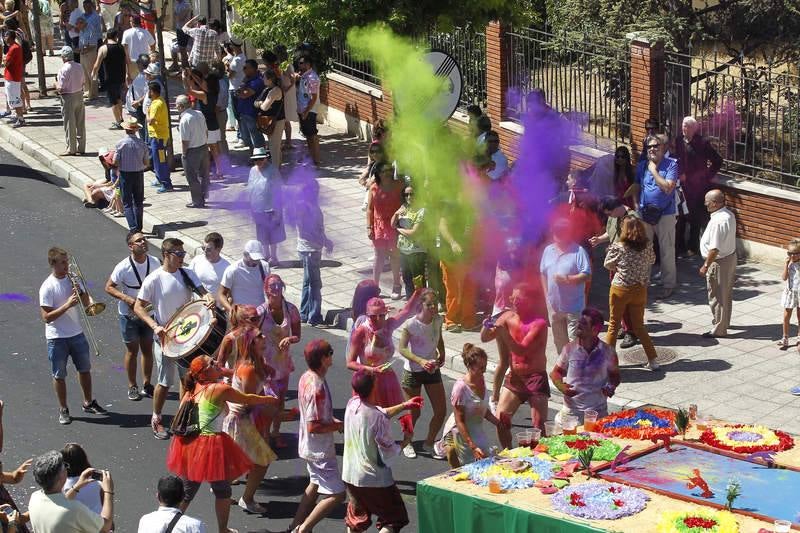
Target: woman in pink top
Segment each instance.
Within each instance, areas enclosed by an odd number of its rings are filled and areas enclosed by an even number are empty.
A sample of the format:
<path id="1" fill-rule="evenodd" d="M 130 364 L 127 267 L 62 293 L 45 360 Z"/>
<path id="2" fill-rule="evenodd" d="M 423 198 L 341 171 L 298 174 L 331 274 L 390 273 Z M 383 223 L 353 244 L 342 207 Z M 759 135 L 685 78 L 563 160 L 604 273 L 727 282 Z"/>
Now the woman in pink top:
<path id="1" fill-rule="evenodd" d="M 284 298 L 283 291 L 285 284 L 277 274 L 271 274 L 265 278 L 264 287 L 267 299 L 265 303 L 258 307 L 258 311 L 261 318 L 261 330 L 266 338 L 264 355 L 266 363 L 276 371 L 270 382 L 272 391 L 280 400 L 279 413 L 283 411 L 289 378 L 294 368 L 289 349 L 290 345 L 299 342 L 301 337 L 301 325 L 299 312 L 296 307 Z M 276 416 L 273 421 L 271 434 L 276 448 L 283 448 L 287 445 L 280 435 L 281 416 Z"/>
<path id="2" fill-rule="evenodd" d="M 416 312 L 419 304 L 421 289 L 417 289 L 402 311 L 387 319 L 387 308 L 382 299 L 375 297 L 368 300 L 366 308 L 366 318 L 352 331 L 347 358 L 347 368 L 353 371 L 365 369 L 375 374 L 378 389 L 376 406 L 388 407 L 402 403 L 405 399 L 398 378 L 391 366 L 395 348 L 392 336 L 393 332 Z M 411 414 L 400 416 L 400 423 L 404 433 L 413 433 L 413 426 Z"/>
<path id="3" fill-rule="evenodd" d="M 368 237 L 373 243 L 375 254 L 373 270 L 373 278 L 377 285 L 380 281 L 380 277 L 387 254 L 390 258 L 393 280 L 392 299 L 401 299 L 400 256 L 397 247 L 397 230 L 391 224 L 392 216 L 401 206 L 403 202 L 402 194 L 406 183 L 401 179 L 396 179 L 394 170 L 391 164 L 382 162 L 376 164 L 373 169 L 374 182 L 370 188 L 368 197 L 366 218 Z"/>

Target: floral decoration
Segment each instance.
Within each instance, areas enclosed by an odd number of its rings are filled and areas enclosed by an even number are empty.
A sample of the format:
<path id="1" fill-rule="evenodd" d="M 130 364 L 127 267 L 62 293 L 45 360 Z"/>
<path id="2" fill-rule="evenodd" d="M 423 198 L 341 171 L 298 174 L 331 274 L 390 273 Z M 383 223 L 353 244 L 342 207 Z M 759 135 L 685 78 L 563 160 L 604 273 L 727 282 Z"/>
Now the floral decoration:
<path id="1" fill-rule="evenodd" d="M 709 509 L 699 509 L 692 511 L 675 511 L 663 513 L 659 521 L 657 529 L 658 533 L 738 533 L 739 528 L 734 515 L 727 511 L 717 511 Z"/>
<path id="2" fill-rule="evenodd" d="M 700 439 L 703 443 L 716 448 L 732 451 L 738 453 L 751 453 L 769 451 L 777 452 L 791 449 L 794 445 L 794 440 L 790 435 L 784 432 L 767 428 L 763 426 L 737 424 L 739 425 L 722 425 L 709 428 L 701 434 Z"/>
<path id="3" fill-rule="evenodd" d="M 474 484 L 481 486 L 488 486 L 490 478 L 496 478 L 500 480 L 501 489 L 505 491 L 523 489 L 533 487 L 537 480 L 550 480 L 553 476 L 554 463 L 535 457 L 523 457 L 518 460 L 528 462 L 532 467 L 521 472 L 515 472 L 502 464 L 498 464 L 495 458 L 490 457 L 463 466 L 461 470 L 467 474 Z"/>
<path id="4" fill-rule="evenodd" d="M 550 497 L 554 509 L 570 515 L 588 519 L 601 520 L 612 520 L 638 513 L 644 509 L 649 498 L 644 492 L 638 489 L 618 484 L 611 484 L 600 482 L 589 482 L 567 487 Z"/>
<path id="5" fill-rule="evenodd" d="M 564 454 L 569 454 L 572 458 L 577 457 L 578 452 L 586 449 L 590 447 L 594 449 L 593 460 L 606 461 L 610 461 L 614 459 L 621 449 L 619 445 L 608 439 L 594 438 L 582 435 L 556 435 L 558 436 L 545 437 L 540 440 L 540 444 L 546 446 L 548 454 L 555 457 Z"/>
<path id="6" fill-rule="evenodd" d="M 663 437 L 676 435 L 675 422 L 675 414 L 671 411 L 651 409 L 631 409 L 612 414 L 603 418 L 598 421 L 598 431 L 606 435 L 627 439 L 649 440 Z"/>

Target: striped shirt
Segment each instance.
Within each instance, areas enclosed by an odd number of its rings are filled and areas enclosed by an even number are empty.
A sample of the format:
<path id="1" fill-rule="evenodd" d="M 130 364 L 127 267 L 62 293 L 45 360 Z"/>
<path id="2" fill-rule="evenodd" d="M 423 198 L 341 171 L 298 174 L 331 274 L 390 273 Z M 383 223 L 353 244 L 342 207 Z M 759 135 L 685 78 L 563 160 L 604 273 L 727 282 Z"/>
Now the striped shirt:
<path id="1" fill-rule="evenodd" d="M 216 59 L 217 43 L 217 33 L 213 30 L 206 27 L 208 26 L 202 26 L 191 28 L 186 24 L 182 30 L 195 40 L 194 41 L 189 58 L 191 66 L 196 67 L 198 63 L 203 62 L 210 63 Z"/>
<path id="2" fill-rule="evenodd" d="M 81 65 L 73 61 L 68 61 L 63 64 L 57 75 L 56 81 L 60 93 L 64 95 L 82 92 L 84 81 L 84 73 Z"/>
<path id="3" fill-rule="evenodd" d="M 85 26 L 81 30 L 79 36 L 79 48 L 83 49 L 85 47 L 97 46 L 98 42 L 103 38 L 102 31 L 102 21 L 100 17 L 95 11 L 90 14 L 85 14 L 83 18 L 85 22 Z"/>
<path id="4" fill-rule="evenodd" d="M 148 158 L 148 148 L 144 141 L 139 138 L 136 133 L 129 133 L 116 144 L 115 151 L 114 162 L 119 168 L 120 172 L 140 172 L 146 169 Z"/>

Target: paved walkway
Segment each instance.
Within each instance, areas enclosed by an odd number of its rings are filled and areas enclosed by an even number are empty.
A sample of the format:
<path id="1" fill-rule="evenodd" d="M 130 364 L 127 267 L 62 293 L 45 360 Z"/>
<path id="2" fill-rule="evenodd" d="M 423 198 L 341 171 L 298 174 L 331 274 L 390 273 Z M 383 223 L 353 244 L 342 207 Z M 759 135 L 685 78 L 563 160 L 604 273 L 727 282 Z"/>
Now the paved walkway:
<path id="1" fill-rule="evenodd" d="M 800 399 L 790 395 L 787 389 L 800 383 L 800 357 L 794 348 L 784 352 L 777 349 L 774 342 L 780 335 L 780 269 L 766 264 L 740 263 L 734 298 L 733 325 L 729 339 L 702 339 L 699 334 L 709 329 L 710 314 L 706 305 L 704 280 L 697 274 L 698 258 L 679 263 L 679 286 L 671 299 L 649 304 L 646 320 L 662 360 L 671 360 L 659 374 L 646 371 L 632 363 L 645 361 L 640 347 L 621 351 L 623 381 L 613 402 L 615 407 L 634 406 L 650 403 L 673 407 L 697 403 L 700 410 L 720 418 L 750 423 L 757 422 L 800 434 Z M 322 125 L 322 168 L 318 175 L 327 232 L 336 245 L 331 257 L 324 258 L 323 281 L 324 312 L 348 308 L 355 283 L 370 276 L 372 249 L 365 235 L 362 207 L 363 191 L 355 180 L 365 161 L 366 144 Z M 232 152 L 236 174 L 213 186 L 207 210 L 188 209 L 183 206 L 189 201 L 188 188 L 180 172 L 172 177 L 179 192 L 159 195 L 148 185 L 146 192 L 146 228 L 161 236 L 180 236 L 191 248 L 198 247 L 207 231 L 218 231 L 226 238 L 225 253 L 237 259 L 244 242 L 256 234 L 245 213 L 235 209 L 247 178 L 246 153 Z M 49 97 L 33 101 L 34 110 L 26 116 L 29 126 L 16 130 L 1 124 L 0 137 L 45 164 L 55 176 L 76 186 L 103 175 L 96 156 L 57 158 L 64 146 L 58 99 Z M 100 104 L 87 106 L 87 152 L 95 155 L 101 147 L 113 145 L 122 133 L 108 130 L 112 118 L 110 109 Z M 294 231 L 287 227 L 288 239 L 278 249 L 284 264 L 278 271 L 288 285 L 288 296 L 297 302 L 303 271 L 296 259 Z M 444 334 L 448 353 L 447 368 L 459 372 L 463 369 L 459 354 L 464 342 L 479 343 L 476 333 Z M 594 276 L 591 301 L 606 312 L 608 281 L 597 252 L 595 259 L 598 275 Z M 294 150 L 286 152 L 285 175 L 289 175 L 297 169 L 296 161 L 304 152 L 302 137 L 295 140 Z M 45 58 L 50 86 L 61 59 Z M 551 366 L 556 354 L 551 344 L 547 352 Z M 496 347 L 485 345 L 492 358 L 496 358 Z M 384 274 L 384 290 L 388 292 L 389 273 Z M 29 84 L 35 84 L 35 76 L 28 76 Z M 178 95 L 176 84 L 169 92 Z M 0 91 L 0 108 L 5 105 Z"/>

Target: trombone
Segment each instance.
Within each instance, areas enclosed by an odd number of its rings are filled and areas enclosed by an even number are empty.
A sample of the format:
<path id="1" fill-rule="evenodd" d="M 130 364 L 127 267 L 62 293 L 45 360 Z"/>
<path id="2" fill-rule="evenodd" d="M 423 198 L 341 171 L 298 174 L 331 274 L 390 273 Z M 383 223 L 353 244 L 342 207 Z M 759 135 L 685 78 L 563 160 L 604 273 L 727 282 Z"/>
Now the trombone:
<path id="1" fill-rule="evenodd" d="M 74 288 L 79 294 L 86 293 L 89 299 L 89 304 L 84 307 L 80 305 L 80 312 L 87 338 L 91 348 L 94 352 L 96 356 L 100 355 L 99 345 L 89 318 L 100 314 L 105 310 L 106 304 L 102 302 L 96 302 L 89 293 L 84 277 L 76 259 L 70 253 L 69 258 L 68 276 Z"/>

